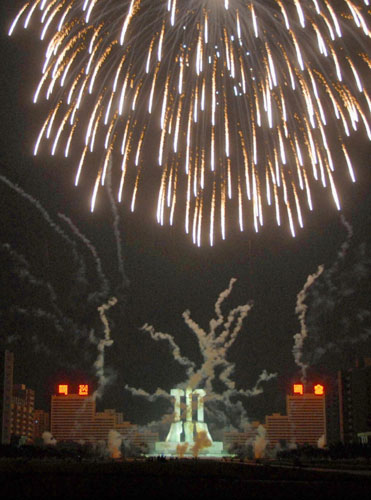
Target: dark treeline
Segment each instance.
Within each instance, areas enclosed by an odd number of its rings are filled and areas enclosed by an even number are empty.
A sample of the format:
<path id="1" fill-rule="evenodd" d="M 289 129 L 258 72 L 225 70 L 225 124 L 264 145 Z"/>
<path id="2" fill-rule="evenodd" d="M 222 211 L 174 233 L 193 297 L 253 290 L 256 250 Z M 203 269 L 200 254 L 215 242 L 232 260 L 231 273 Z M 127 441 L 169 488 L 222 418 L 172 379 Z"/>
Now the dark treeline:
<path id="1" fill-rule="evenodd" d="M 333 460 L 362 458 L 371 459 L 371 443 L 365 444 L 356 443 L 350 444 L 339 443 L 331 445 L 327 448 L 321 448 L 310 446 L 300 446 L 294 449 L 286 450 L 282 450 L 277 453 L 277 458 L 288 459 L 324 459 Z"/>

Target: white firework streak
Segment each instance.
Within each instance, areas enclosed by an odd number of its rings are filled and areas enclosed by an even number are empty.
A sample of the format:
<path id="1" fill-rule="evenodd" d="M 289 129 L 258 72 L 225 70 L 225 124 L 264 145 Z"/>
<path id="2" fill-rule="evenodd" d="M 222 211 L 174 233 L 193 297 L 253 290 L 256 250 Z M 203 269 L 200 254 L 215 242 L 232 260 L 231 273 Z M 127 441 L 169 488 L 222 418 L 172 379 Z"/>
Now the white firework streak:
<path id="1" fill-rule="evenodd" d="M 150 333 L 152 339 L 157 341 L 164 340 L 168 342 L 173 359 L 187 368 L 186 373 L 186 379 L 177 386 L 183 388 L 190 387 L 194 389 L 201 387 L 205 389 L 207 394 L 206 400 L 210 402 L 220 401 L 229 406 L 233 404 L 231 399 L 238 397 L 250 397 L 262 393 L 261 384 L 276 376 L 276 374 L 269 374 L 265 369 L 260 376 L 252 389 L 236 389 L 235 382 L 231 379 L 235 366 L 227 357 L 228 351 L 235 341 L 243 325 L 244 320 L 252 307 L 252 303 L 238 306 L 230 311 L 227 316 L 223 315 L 221 307 L 225 299 L 229 297 L 236 279 L 232 278 L 227 289 L 220 294 L 215 304 L 216 318 L 210 320 L 208 333 L 203 329 L 191 318 L 190 311 L 186 310 L 183 314 L 183 318 L 186 324 L 196 336 L 203 359 L 201 366 L 197 369 L 195 363 L 186 357 L 182 356 L 180 349 L 171 335 L 166 333 L 156 332 L 153 326 L 146 324 L 141 329 Z M 159 388 L 152 395 L 143 390 L 127 386 L 125 387 L 134 395 L 146 397 L 150 402 L 160 397 L 170 399 L 170 394 Z M 216 393 L 212 382 L 217 380 L 223 383 L 226 388 L 222 393 Z M 219 334 L 216 330 L 221 330 Z"/>

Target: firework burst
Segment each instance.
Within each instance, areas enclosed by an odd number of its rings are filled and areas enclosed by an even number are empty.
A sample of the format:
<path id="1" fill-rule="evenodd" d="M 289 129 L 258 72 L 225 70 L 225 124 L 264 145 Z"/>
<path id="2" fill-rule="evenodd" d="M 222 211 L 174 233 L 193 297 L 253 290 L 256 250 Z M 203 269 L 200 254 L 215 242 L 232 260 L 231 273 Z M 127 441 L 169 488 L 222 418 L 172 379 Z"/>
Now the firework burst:
<path id="1" fill-rule="evenodd" d="M 35 155 L 48 141 L 51 154 L 64 153 L 67 158 L 73 145 L 80 152 L 75 181 L 77 186 L 85 169 L 94 169 L 91 210 L 95 205 L 99 187 L 103 185 L 111 161 L 118 201 L 127 200 L 133 211 L 143 178 L 147 175 L 158 192 L 157 219 L 162 224 L 168 219 L 171 225 L 176 217 L 184 217 L 186 231 L 198 245 L 207 238 L 213 246 L 216 232 L 226 238 L 226 222 L 238 221 L 241 231 L 247 226 L 257 229 L 263 225 L 263 208 L 269 204 L 279 226 L 284 220 L 294 237 L 296 226 L 303 226 L 303 209 L 312 210 L 311 187 L 317 182 L 328 188 L 338 209 L 340 204 L 335 184 L 335 161 L 348 170 L 351 178 L 355 180 L 347 143 L 352 132 L 362 128 L 371 140 L 368 122 L 370 98 L 362 81 L 369 70 L 368 46 L 370 35 L 366 22 L 369 1 L 291 0 L 69 0 L 33 0 L 23 7 L 10 28 L 10 35 L 21 21 L 26 28 L 31 22 L 39 22 L 46 48 L 41 80 L 35 92 L 34 101 L 49 100 L 50 109 L 36 142 Z"/>

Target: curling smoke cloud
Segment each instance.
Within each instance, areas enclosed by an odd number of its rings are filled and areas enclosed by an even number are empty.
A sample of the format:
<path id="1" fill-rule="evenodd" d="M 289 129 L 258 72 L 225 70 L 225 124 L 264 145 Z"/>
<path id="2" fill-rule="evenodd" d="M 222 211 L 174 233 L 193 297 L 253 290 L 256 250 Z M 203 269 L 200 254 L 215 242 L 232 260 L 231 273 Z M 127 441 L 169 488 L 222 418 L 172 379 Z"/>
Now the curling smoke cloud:
<path id="1" fill-rule="evenodd" d="M 308 290 L 322 273 L 324 269 L 324 265 L 320 265 L 315 274 L 309 275 L 303 288 L 298 294 L 295 312 L 298 316 L 301 328 L 300 332 L 294 335 L 294 343 L 293 352 L 295 363 L 300 367 L 302 374 L 302 381 L 305 382 L 306 380 L 308 365 L 302 362 L 304 342 L 308 335 L 308 332 L 305 319 L 308 307 L 305 303 L 307 296 L 307 292 Z"/>
<path id="2" fill-rule="evenodd" d="M 296 310 L 301 327 L 300 333 L 295 335 L 293 351 L 295 362 L 301 369 L 305 381 L 308 366 L 318 362 L 322 357 L 331 352 L 332 357 L 342 364 L 350 357 L 346 346 L 356 350 L 357 346 L 369 340 L 371 333 L 369 297 L 370 289 L 371 260 L 364 244 L 358 246 L 352 245 L 353 231 L 351 226 L 342 215 L 341 221 L 346 231 L 346 237 L 340 248 L 334 261 L 327 269 L 320 265 L 316 273 L 308 277 L 303 289 L 298 295 Z"/>
<path id="3" fill-rule="evenodd" d="M 108 450 L 111 457 L 115 459 L 121 458 L 122 454 L 121 453 L 121 447 L 123 440 L 123 438 L 119 432 L 115 430 L 110 430 L 108 434 Z"/>
<path id="4" fill-rule="evenodd" d="M 269 441 L 267 438 L 267 432 L 265 428 L 261 425 L 259 425 L 257 430 L 257 434 L 256 436 L 253 444 L 254 454 L 255 459 L 265 458 L 266 449 L 269 443 Z"/>
<path id="5" fill-rule="evenodd" d="M 55 446 L 57 443 L 57 441 L 50 432 L 46 431 L 42 433 L 42 437 L 43 443 L 45 446 Z"/>

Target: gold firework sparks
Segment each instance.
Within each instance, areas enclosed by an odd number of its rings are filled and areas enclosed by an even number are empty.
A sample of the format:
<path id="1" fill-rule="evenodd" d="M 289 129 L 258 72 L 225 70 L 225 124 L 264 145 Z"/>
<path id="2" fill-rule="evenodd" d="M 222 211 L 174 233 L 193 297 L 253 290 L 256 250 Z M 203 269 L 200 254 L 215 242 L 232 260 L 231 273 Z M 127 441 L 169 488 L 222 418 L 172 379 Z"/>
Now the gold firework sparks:
<path id="1" fill-rule="evenodd" d="M 284 220 L 292 235 L 303 226 L 305 208 L 312 210 L 311 186 L 320 181 L 328 190 L 336 206 L 340 210 L 333 155 L 337 154 L 336 169 L 346 169 L 352 181 L 356 178 L 347 143 L 351 134 L 362 128 L 371 140 L 368 120 L 370 100 L 365 83 L 371 65 L 367 55 L 369 0 L 290 0 L 121 0 L 34 0 L 25 4 L 10 27 L 10 36 L 21 22 L 26 28 L 32 23 L 40 23 L 40 36 L 46 46 L 44 67 L 33 101 L 49 100 L 51 107 L 36 141 L 35 155 L 48 145 L 51 154 L 79 152 L 74 183 L 79 184 L 86 171 L 93 172 L 92 209 L 105 178 L 108 163 L 112 162 L 118 201 L 126 200 L 134 211 L 143 178 L 149 177 L 157 194 L 157 220 L 162 224 L 184 217 L 186 230 L 198 246 L 204 238 L 213 246 L 218 233 L 224 240 L 230 225 L 235 224 L 242 231 L 253 226 L 257 232 L 263 224 L 263 212 L 274 213 L 279 226 Z M 159 151 L 151 160 L 148 151 Z"/>

